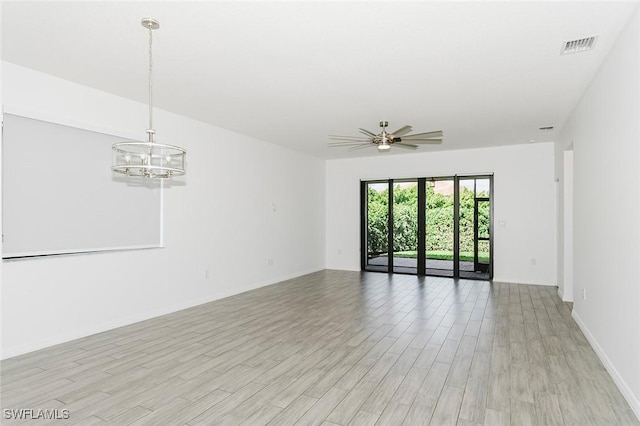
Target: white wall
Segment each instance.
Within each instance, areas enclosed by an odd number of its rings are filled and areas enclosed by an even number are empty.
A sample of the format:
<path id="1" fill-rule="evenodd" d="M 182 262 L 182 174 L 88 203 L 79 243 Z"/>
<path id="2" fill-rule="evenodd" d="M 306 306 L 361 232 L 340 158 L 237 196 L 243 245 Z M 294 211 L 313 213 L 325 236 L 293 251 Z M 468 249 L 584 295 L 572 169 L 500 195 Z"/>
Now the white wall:
<path id="1" fill-rule="evenodd" d="M 558 287 L 558 293 L 560 298 L 564 300 L 564 253 L 565 245 L 564 236 L 565 232 L 564 227 L 564 154 L 567 143 L 563 142 L 567 137 L 561 133 L 567 131 L 568 123 L 567 122 L 561 130 L 559 138 L 554 144 L 554 173 L 556 184 L 556 280 Z"/>
<path id="2" fill-rule="evenodd" d="M 2 222 L 2 198 L 1 193 L 3 185 L 2 178 L 2 169 L 3 155 L 2 151 L 3 141 L 3 132 L 0 132 L 0 234 L 2 234 L 3 229 Z M 0 322 L 2 319 L 2 314 L 1 316 L 2 308 L 1 301 L 4 300 L 3 293 L 2 274 L 3 276 L 3 262 L 0 262 Z M 0 323 L 0 359 L 3 352 L 2 332 L 1 331 L 2 327 Z M 4 104 L 3 99 L 3 84 L 0 84 L 0 102 L 0 106 Z M 0 66 L 0 83 L 3 81 L 3 68 L 4 67 Z M 0 50 L 1 52 L 2 40 L 2 31 L 0 31 Z M 0 2 L 0 21 L 2 18 L 2 5 Z M 1 245 L 1 239 L 0 242 Z"/>
<path id="3" fill-rule="evenodd" d="M 530 284 L 556 285 L 555 252 L 555 193 L 553 153 L 553 143 L 543 143 L 503 147 L 388 156 L 382 155 L 362 158 L 331 160 L 327 162 L 327 216 L 326 220 L 327 240 L 327 268 L 360 270 L 359 206 L 359 181 L 379 178 L 427 177 L 494 173 L 494 253 L 494 280 Z"/>
<path id="4" fill-rule="evenodd" d="M 636 413 L 640 418 L 640 268 L 640 149 L 640 11 L 637 7 L 635 12 L 563 129 L 557 145 L 560 149 L 573 141 L 574 153 L 574 263 L 574 286 L 575 302 L 573 315 Z"/>
<path id="5" fill-rule="evenodd" d="M 564 302 L 573 302 L 574 295 L 573 286 L 573 187 L 573 146 L 571 136 L 571 123 L 567 121 L 561 130 L 559 138 L 554 145 L 554 171 L 556 178 L 556 217 L 557 234 L 556 239 L 556 255 L 558 294 Z"/>
<path id="6" fill-rule="evenodd" d="M 562 281 L 559 281 L 559 293 L 563 301 L 573 302 L 574 298 L 573 283 L 573 203 L 573 150 L 563 152 L 564 169 L 562 185 L 563 189 L 563 274 Z"/>
<path id="7" fill-rule="evenodd" d="M 187 150 L 187 175 L 171 184 L 164 194 L 164 249 L 157 249 L 41 258 L 2 262 L 2 357 L 7 357 L 209 301 L 324 268 L 325 262 L 324 199 L 325 161 L 157 109 L 154 115 L 158 141 L 184 146 Z M 3 103 L 6 111 L 21 112 L 62 123 L 142 139 L 146 125 L 146 106 L 102 92 L 3 62 L 2 87 Z M 273 266 L 268 266 L 268 259 L 273 259 Z"/>

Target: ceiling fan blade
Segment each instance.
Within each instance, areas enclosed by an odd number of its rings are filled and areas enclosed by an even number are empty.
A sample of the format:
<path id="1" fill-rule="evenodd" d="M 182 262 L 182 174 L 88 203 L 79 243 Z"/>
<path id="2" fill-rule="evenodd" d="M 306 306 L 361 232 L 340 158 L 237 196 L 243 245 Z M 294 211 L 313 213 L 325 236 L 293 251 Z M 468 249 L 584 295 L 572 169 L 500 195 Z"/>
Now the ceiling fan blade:
<path id="1" fill-rule="evenodd" d="M 329 138 L 333 140 L 357 141 L 361 141 L 363 142 L 368 141 L 371 139 L 370 138 L 354 136 L 345 136 L 329 135 Z"/>
<path id="2" fill-rule="evenodd" d="M 368 144 L 362 144 L 364 145 L 349 148 L 348 151 L 354 151 L 360 149 L 372 147 L 377 145 L 370 143 L 366 143 Z"/>
<path id="3" fill-rule="evenodd" d="M 418 145 L 407 144 L 403 143 L 395 143 L 391 146 L 396 147 L 397 147 L 414 150 L 418 148 Z"/>
<path id="4" fill-rule="evenodd" d="M 440 131 L 434 131 L 432 132 L 420 133 L 403 136 L 404 139 L 419 138 L 429 138 L 442 137 L 444 132 Z"/>
<path id="5" fill-rule="evenodd" d="M 377 135 L 365 129 L 359 128 L 359 130 L 361 133 L 371 137 L 373 137 L 377 136 Z"/>
<path id="6" fill-rule="evenodd" d="M 428 139 L 424 138 L 426 139 L 412 139 L 404 140 L 403 138 L 402 142 L 409 142 L 419 144 L 437 144 L 442 143 L 442 139 Z"/>
<path id="7" fill-rule="evenodd" d="M 395 137 L 399 137 L 403 135 L 412 131 L 412 127 L 410 125 L 406 125 L 402 127 L 394 132 L 390 133 L 392 135 Z"/>
<path id="8" fill-rule="evenodd" d="M 343 142 L 331 142 L 327 144 L 327 146 L 332 147 L 351 146 L 361 145 L 368 142 L 357 141 L 353 141 L 349 142 L 350 141 L 347 141 Z"/>

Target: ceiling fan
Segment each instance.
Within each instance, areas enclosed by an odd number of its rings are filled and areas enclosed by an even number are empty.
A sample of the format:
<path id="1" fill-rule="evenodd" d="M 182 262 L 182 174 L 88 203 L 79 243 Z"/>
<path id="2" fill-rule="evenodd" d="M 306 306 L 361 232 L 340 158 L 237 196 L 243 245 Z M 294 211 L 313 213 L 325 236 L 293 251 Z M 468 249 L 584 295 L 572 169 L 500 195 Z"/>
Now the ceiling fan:
<path id="1" fill-rule="evenodd" d="M 442 130 L 423 133 L 407 134 L 412 131 L 412 126 L 406 125 L 393 132 L 387 132 L 388 121 L 380 121 L 379 126 L 383 129 L 378 135 L 365 129 L 359 128 L 360 133 L 365 136 L 344 136 L 330 135 L 329 137 L 337 142 L 329 142 L 328 147 L 348 147 L 350 151 L 376 146 L 379 151 L 389 151 L 392 145 L 401 148 L 414 150 L 418 148 L 418 144 L 438 144 L 442 142 L 443 133 Z"/>

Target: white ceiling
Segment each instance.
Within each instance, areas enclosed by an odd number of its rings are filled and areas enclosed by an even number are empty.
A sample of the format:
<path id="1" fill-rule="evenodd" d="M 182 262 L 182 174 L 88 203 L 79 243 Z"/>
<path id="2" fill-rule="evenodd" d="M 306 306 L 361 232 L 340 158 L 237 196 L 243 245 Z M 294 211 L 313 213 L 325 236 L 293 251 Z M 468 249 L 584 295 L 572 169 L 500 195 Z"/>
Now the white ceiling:
<path id="1" fill-rule="evenodd" d="M 455 149 L 551 141 L 558 132 L 540 133 L 539 126 L 562 127 L 638 2 L 324 2 L 211 2 L 110 2 L 18 2 L 2 1 L 2 59 L 138 101 L 146 102 L 147 33 L 138 22 L 148 15 L 159 20 L 162 28 L 154 33 L 154 103 L 158 107 L 277 144 L 325 158 L 379 155 L 375 149 L 349 152 L 342 148 L 326 149 L 329 134 L 356 135 L 359 126 L 377 132 L 379 120 L 388 120 L 390 131 L 409 123 L 416 133 L 442 129 L 446 136 L 443 145 L 423 147 L 419 150 Z M 560 56 L 562 41 L 599 34 L 594 51 Z M 145 129 L 145 117 L 141 117 L 141 129 Z"/>

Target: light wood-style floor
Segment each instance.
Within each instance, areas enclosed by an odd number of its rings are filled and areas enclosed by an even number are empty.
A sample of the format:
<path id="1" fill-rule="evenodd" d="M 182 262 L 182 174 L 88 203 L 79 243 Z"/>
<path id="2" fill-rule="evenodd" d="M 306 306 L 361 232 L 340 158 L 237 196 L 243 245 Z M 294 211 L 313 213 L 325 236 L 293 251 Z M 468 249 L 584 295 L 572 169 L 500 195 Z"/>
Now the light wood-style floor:
<path id="1" fill-rule="evenodd" d="M 569 307 L 557 298 L 556 288 L 435 278 L 326 270 L 179 312 L 2 361 L 2 408 L 69 409 L 70 420 L 49 422 L 56 424 L 238 425 L 242 424 L 303 425 L 477 425 L 635 425 L 639 423 L 570 315 Z"/>

